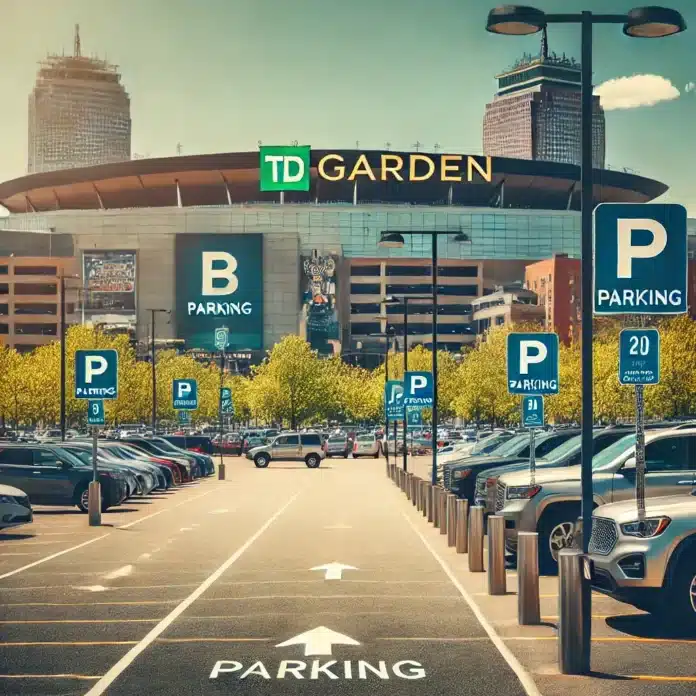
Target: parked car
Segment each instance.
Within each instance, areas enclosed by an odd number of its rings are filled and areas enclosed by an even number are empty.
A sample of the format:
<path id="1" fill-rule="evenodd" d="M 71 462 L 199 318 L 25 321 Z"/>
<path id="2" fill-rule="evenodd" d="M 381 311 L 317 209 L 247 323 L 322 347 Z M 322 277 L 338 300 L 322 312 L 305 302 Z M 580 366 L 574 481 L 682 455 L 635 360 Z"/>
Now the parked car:
<path id="1" fill-rule="evenodd" d="M 194 477 L 194 468 L 190 461 L 182 458 L 174 458 L 154 455 L 147 451 L 135 445 L 132 445 L 125 441 L 118 440 L 114 441 L 105 440 L 99 444 L 116 454 L 119 458 L 130 460 L 138 460 L 151 461 L 157 464 L 165 465 L 171 469 L 174 478 L 175 484 L 192 481 Z"/>
<path id="2" fill-rule="evenodd" d="M 0 529 L 4 529 L 16 527 L 32 522 L 33 518 L 33 513 L 29 498 L 24 491 L 12 486 L 4 485 L 0 485 Z"/>
<path id="3" fill-rule="evenodd" d="M 245 435 L 242 444 L 242 454 L 247 454 L 251 449 L 259 447 L 267 444 L 270 442 L 264 437 L 259 436 L 255 436 Z"/>
<path id="4" fill-rule="evenodd" d="M 189 450 L 196 453 L 211 455 L 215 452 L 211 438 L 204 435 L 193 435 L 185 434 L 180 436 L 174 435 L 164 435 L 161 437 L 177 447 L 184 450 Z"/>
<path id="5" fill-rule="evenodd" d="M 32 505 L 41 505 L 76 506 L 84 513 L 88 512 L 88 486 L 92 478 L 92 467 L 88 466 L 72 453 L 56 445 L 48 444 L 9 444 L 0 445 L 0 483 L 14 487 L 26 492 Z M 117 470 L 100 466 L 98 470 L 98 479 L 101 484 L 102 510 L 121 504 L 127 497 L 128 489 L 125 475 Z"/>
<path id="6" fill-rule="evenodd" d="M 237 432 L 231 433 L 224 433 L 221 438 L 219 433 L 212 440 L 212 445 L 215 452 L 220 453 L 220 442 L 222 438 L 222 454 L 241 456 L 243 452 L 243 439 L 241 434 Z M 172 438 L 168 438 L 171 442 Z M 174 444 L 179 444 L 175 442 Z"/>
<path id="7" fill-rule="evenodd" d="M 374 433 L 362 434 L 358 434 L 353 445 L 353 457 L 356 458 L 369 456 L 377 459 L 381 453 L 381 442 Z"/>
<path id="8" fill-rule="evenodd" d="M 351 440 L 347 434 L 332 434 L 325 443 L 325 452 L 327 458 L 334 456 L 341 456 L 347 459 L 353 448 Z"/>
<path id="9" fill-rule="evenodd" d="M 203 475 L 200 464 L 195 457 L 191 456 L 187 453 L 175 454 L 165 452 L 162 447 L 151 440 L 143 437 L 129 437 L 127 438 L 121 438 L 121 440 L 136 448 L 144 451 L 157 458 L 169 459 L 175 461 L 187 462 L 191 465 L 190 470 L 190 474 L 191 478 L 198 478 Z"/>
<path id="10" fill-rule="evenodd" d="M 645 519 L 639 522 L 635 499 L 599 506 L 594 512 L 589 548 L 591 561 L 593 588 L 624 602 L 650 612 L 672 629 L 686 629 L 691 635 L 696 633 L 696 495 L 693 490 L 690 495 L 658 497 L 646 500 Z"/>
<path id="11" fill-rule="evenodd" d="M 506 545 L 509 551 L 516 552 L 518 532 L 522 531 L 539 532 L 539 563 L 541 572 L 554 573 L 557 569 L 557 554 L 559 550 L 572 544 L 575 524 L 580 514 L 581 486 L 581 472 L 579 466 L 544 469 L 538 472 L 534 484 L 530 484 L 528 471 L 521 471 L 503 475 L 499 478 L 496 491 L 496 514 L 505 517 Z M 645 435 L 645 450 L 646 470 L 645 497 L 685 494 L 690 492 L 696 478 L 696 429 L 672 430 L 671 429 L 647 431 Z M 592 458 L 594 503 L 598 505 L 632 499 L 635 494 L 635 432 L 623 437 Z"/>
<path id="12" fill-rule="evenodd" d="M 287 433 L 277 436 L 270 444 L 266 444 L 250 449 L 246 454 L 247 458 L 253 460 L 257 468 L 266 468 L 272 460 L 305 461 L 307 468 L 317 468 L 325 457 L 325 453 L 322 447 L 322 439 L 319 433 Z"/>
<path id="13" fill-rule="evenodd" d="M 165 438 L 156 436 L 149 439 L 155 445 L 166 455 L 183 456 L 192 457 L 197 463 L 203 476 L 207 477 L 213 474 L 215 471 L 214 463 L 210 455 L 199 452 L 192 451 L 178 447 Z"/>

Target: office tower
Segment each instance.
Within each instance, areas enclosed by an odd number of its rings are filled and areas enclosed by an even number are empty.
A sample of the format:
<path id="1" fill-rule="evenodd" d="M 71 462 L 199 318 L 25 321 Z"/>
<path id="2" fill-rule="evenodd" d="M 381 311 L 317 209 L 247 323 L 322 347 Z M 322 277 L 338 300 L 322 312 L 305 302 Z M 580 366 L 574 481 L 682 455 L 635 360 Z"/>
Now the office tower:
<path id="1" fill-rule="evenodd" d="M 131 138 L 130 98 L 122 84 L 117 67 L 102 60 L 81 55 L 79 25 L 76 25 L 73 56 L 49 55 L 40 65 L 35 85 L 29 100 L 28 172 L 33 173 L 130 160 Z"/>

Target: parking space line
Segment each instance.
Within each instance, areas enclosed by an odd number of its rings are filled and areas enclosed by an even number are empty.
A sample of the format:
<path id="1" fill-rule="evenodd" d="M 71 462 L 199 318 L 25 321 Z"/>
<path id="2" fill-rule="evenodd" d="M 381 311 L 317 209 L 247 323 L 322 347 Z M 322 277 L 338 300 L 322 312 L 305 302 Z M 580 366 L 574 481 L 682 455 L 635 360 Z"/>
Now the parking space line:
<path id="1" fill-rule="evenodd" d="M 173 638 L 167 639 L 158 637 L 157 642 L 162 643 L 197 643 L 201 642 L 224 643 L 242 643 L 265 642 L 269 642 L 272 638 L 252 638 L 248 637 L 238 638 L 203 637 L 192 637 L 188 638 Z"/>
<path id="2" fill-rule="evenodd" d="M 52 607 L 85 606 L 128 606 L 151 605 L 176 604 L 181 601 L 181 599 L 174 599 L 170 600 L 156 600 L 134 601 L 110 602 L 85 602 L 73 603 L 51 602 L 17 603 L 9 603 L 1 604 L 2 607 L 30 607 L 35 606 Z"/>
<path id="3" fill-rule="evenodd" d="M 86 546 L 109 536 L 110 532 L 88 540 L 82 543 L 57 552 L 34 562 L 0 575 L 0 580 L 10 577 L 36 566 Z"/>
<path id="4" fill-rule="evenodd" d="M 452 643 L 483 642 L 489 642 L 490 640 L 489 636 L 469 637 L 426 637 L 378 637 L 374 640 L 384 641 L 405 642 L 429 642 Z"/>
<path id="5" fill-rule="evenodd" d="M 0 649 L 16 647 L 78 647 L 101 646 L 126 645 L 135 645 L 138 641 L 47 641 L 39 642 L 0 642 Z"/>
<path id="6" fill-rule="evenodd" d="M 442 569 L 466 603 L 493 644 L 498 650 L 510 668 L 514 672 L 528 696 L 542 696 L 533 678 L 507 646 L 486 618 L 478 605 L 460 583 L 447 563 L 438 553 L 429 542 L 417 528 L 406 514 L 402 512 L 403 517 Z"/>
<path id="7" fill-rule="evenodd" d="M 687 644 L 692 645 L 696 644 L 696 639 L 649 638 L 631 637 L 593 637 L 591 639 L 593 643 L 635 643 L 658 644 Z M 502 640 L 509 641 L 548 641 L 550 640 L 557 641 L 558 637 L 555 635 L 551 636 L 504 636 Z"/>
<path id="8" fill-rule="evenodd" d="M 299 492 L 294 495 L 283 505 L 243 544 L 215 571 L 207 578 L 167 616 L 163 619 L 139 642 L 132 648 L 114 665 L 107 672 L 84 696 L 101 696 L 108 688 L 132 663 L 147 648 L 188 608 L 224 574 L 285 511 L 299 497 Z"/>
<path id="9" fill-rule="evenodd" d="M 132 623 L 157 623 L 160 619 L 157 618 L 153 619 L 80 619 L 68 620 L 64 619 L 60 620 L 4 620 L 0 621 L 0 625 L 23 625 L 46 624 L 109 624 Z"/>
<path id="10" fill-rule="evenodd" d="M 177 508 L 183 505 L 206 496 L 220 489 L 217 488 L 211 488 L 211 489 L 199 495 L 191 497 L 172 506 L 163 508 L 163 509 L 155 512 L 123 525 L 118 525 L 115 529 L 127 529 L 163 513 Z"/>
<path id="11" fill-rule="evenodd" d="M 0 679 L 63 679 L 86 680 L 97 680 L 101 678 L 101 676 L 96 676 L 72 674 L 66 674 L 0 674 Z"/>
<path id="12" fill-rule="evenodd" d="M 650 675 L 619 675 L 620 677 L 633 680 L 644 681 L 673 682 L 696 682 L 696 676 L 672 676 Z"/>

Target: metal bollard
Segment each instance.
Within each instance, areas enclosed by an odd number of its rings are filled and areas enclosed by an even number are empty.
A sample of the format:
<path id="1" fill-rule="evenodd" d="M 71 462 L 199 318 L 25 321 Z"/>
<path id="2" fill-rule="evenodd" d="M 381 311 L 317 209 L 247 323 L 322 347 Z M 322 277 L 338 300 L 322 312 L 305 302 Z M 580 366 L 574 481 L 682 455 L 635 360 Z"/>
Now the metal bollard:
<path id="1" fill-rule="evenodd" d="M 435 491 L 435 487 L 430 483 L 428 484 L 426 501 L 427 505 L 427 521 L 430 523 L 434 522 L 434 509 Z"/>
<path id="2" fill-rule="evenodd" d="M 446 490 L 442 489 L 440 494 L 439 503 L 439 509 L 438 514 L 440 534 L 443 535 L 447 535 L 448 531 L 448 526 L 447 501 L 448 495 Z"/>
<path id="3" fill-rule="evenodd" d="M 413 473 L 407 473 L 406 478 L 406 491 L 407 500 L 411 500 L 412 495 L 413 477 Z"/>
<path id="4" fill-rule="evenodd" d="M 467 553 L 468 549 L 468 500 L 456 500 L 456 553 Z"/>
<path id="5" fill-rule="evenodd" d="M 483 546 L 484 530 L 483 526 L 484 510 L 483 506 L 472 506 L 470 509 L 468 547 L 468 559 L 469 571 L 474 572 L 484 572 L 483 555 Z"/>
<path id="6" fill-rule="evenodd" d="M 492 515 L 488 517 L 488 595 L 506 595 L 505 545 L 505 535 L 504 518 L 500 516 Z"/>
<path id="7" fill-rule="evenodd" d="M 579 549 L 566 548 L 559 551 L 558 559 L 559 565 L 559 591 L 558 610 L 559 618 L 558 631 L 559 669 L 562 674 L 588 674 L 590 670 L 591 614 L 591 592 L 590 579 L 586 575 L 587 558 Z"/>
<path id="8" fill-rule="evenodd" d="M 401 469 L 397 467 L 397 478 L 396 483 L 399 488 L 402 488 L 402 471 Z"/>
<path id="9" fill-rule="evenodd" d="M 88 488 L 88 522 L 89 526 L 101 526 L 101 498 L 100 481 L 90 481 Z"/>
<path id="10" fill-rule="evenodd" d="M 226 466 L 223 462 L 218 465 L 218 480 L 225 480 L 226 476 Z"/>
<path id="11" fill-rule="evenodd" d="M 421 511 L 422 515 L 427 519 L 428 502 L 430 482 L 424 481 L 422 483 L 422 490 Z"/>
<path id="12" fill-rule="evenodd" d="M 540 613 L 538 546 L 538 532 L 518 532 L 517 566 L 518 586 L 518 625 L 537 625 L 541 622 Z"/>
<path id="13" fill-rule="evenodd" d="M 388 478 L 390 475 L 390 465 L 388 461 L 386 463 L 386 474 Z"/>
<path id="14" fill-rule="evenodd" d="M 448 547 L 454 547 L 456 544 L 456 508 L 457 496 L 454 494 L 447 494 L 447 533 Z"/>
<path id="15" fill-rule="evenodd" d="M 412 490 L 411 501 L 413 506 L 417 507 L 417 503 L 419 490 L 420 486 L 420 478 L 416 476 L 413 476 L 412 481 Z"/>
<path id="16" fill-rule="evenodd" d="M 433 524 L 435 528 L 439 528 L 440 522 L 439 516 L 440 508 L 440 494 L 442 489 L 438 486 L 434 486 L 433 491 L 434 491 L 433 502 Z"/>

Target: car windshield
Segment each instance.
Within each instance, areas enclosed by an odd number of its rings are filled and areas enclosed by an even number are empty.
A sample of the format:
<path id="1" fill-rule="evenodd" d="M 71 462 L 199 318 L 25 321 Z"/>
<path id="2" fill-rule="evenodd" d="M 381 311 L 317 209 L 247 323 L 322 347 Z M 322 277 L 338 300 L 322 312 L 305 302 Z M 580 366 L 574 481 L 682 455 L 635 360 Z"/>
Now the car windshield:
<path id="1" fill-rule="evenodd" d="M 375 440 L 375 436 L 373 435 L 361 435 L 357 438 L 359 442 L 374 442 Z"/>
<path id="2" fill-rule="evenodd" d="M 497 448 L 510 439 L 512 435 L 508 433 L 500 433 L 500 434 L 489 436 L 479 441 L 471 450 L 472 455 L 480 454 L 491 451 L 492 448 Z"/>
<path id="3" fill-rule="evenodd" d="M 503 457 L 510 456 L 516 454 L 520 447 L 521 446 L 529 442 L 529 436 L 526 432 L 513 437 L 509 440 L 489 452 L 490 456 Z"/>
<path id="4" fill-rule="evenodd" d="M 176 447 L 171 443 L 167 440 L 163 438 L 155 438 L 154 441 L 160 448 L 163 451 L 174 453 L 176 453 L 180 450 Z"/>
<path id="5" fill-rule="evenodd" d="M 546 461 L 554 461 L 565 458 L 569 454 L 574 453 L 579 448 L 581 441 L 581 436 L 577 435 L 564 442 L 546 454 L 542 459 Z"/>
<path id="6" fill-rule="evenodd" d="M 601 470 L 609 466 L 617 458 L 635 445 L 636 437 L 635 433 L 630 433 L 617 441 L 593 457 L 592 462 L 592 467 L 593 471 Z"/>
<path id="7" fill-rule="evenodd" d="M 73 464 L 74 465 L 82 466 L 85 462 L 75 453 L 61 447 L 55 447 L 54 451 L 57 457 Z M 91 463 L 91 457 L 88 463 L 92 464 Z"/>

